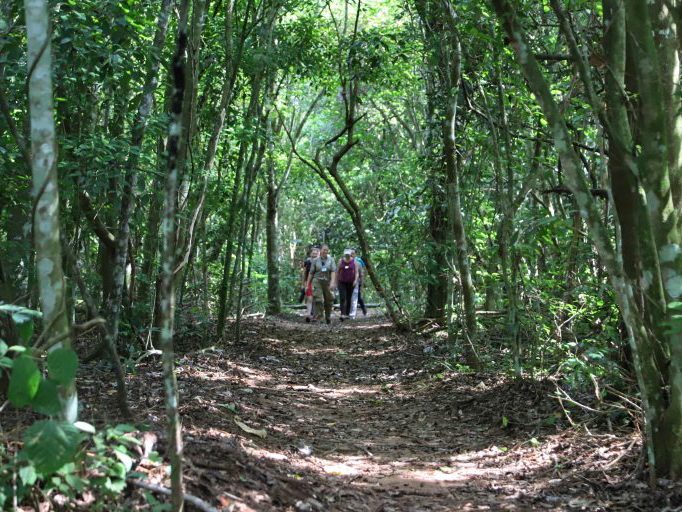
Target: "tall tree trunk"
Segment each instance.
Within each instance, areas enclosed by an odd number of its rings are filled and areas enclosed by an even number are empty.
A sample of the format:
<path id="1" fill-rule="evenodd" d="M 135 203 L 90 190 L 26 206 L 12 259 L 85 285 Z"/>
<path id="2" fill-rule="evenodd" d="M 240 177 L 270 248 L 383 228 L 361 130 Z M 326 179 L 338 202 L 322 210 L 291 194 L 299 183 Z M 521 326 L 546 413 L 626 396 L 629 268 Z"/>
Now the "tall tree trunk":
<path id="1" fill-rule="evenodd" d="M 183 99 L 185 92 L 186 73 L 184 59 L 187 43 L 186 29 L 189 0 L 183 0 L 181 7 L 177 38 L 177 46 L 172 65 L 172 72 L 174 87 L 171 105 L 171 122 L 169 127 L 168 148 L 168 163 L 162 226 L 161 279 L 159 290 L 160 300 L 160 340 L 163 353 L 162 358 L 166 399 L 166 409 L 168 428 L 169 455 L 171 467 L 172 506 L 174 511 L 182 511 L 184 504 L 183 479 L 182 475 L 183 451 L 178 399 L 178 392 L 174 364 L 173 330 L 175 298 L 174 285 L 176 254 L 175 238 L 176 234 L 176 206 L 178 183 L 178 157 L 179 145 L 184 136 L 183 117 Z"/>
<path id="2" fill-rule="evenodd" d="M 107 340 L 108 348 L 118 366 L 117 346 L 120 316 L 130 235 L 130 222 L 135 201 L 135 191 L 137 182 L 139 157 L 148 119 L 151 113 L 153 104 L 153 95 L 157 87 L 160 64 L 160 57 L 165 41 L 171 4 L 171 0 L 162 0 L 160 12 L 158 16 L 153 46 L 152 59 L 149 64 L 146 75 L 141 100 L 133 123 L 130 149 L 125 165 L 123 191 L 119 215 L 118 230 L 115 248 L 114 270 L 113 274 L 114 282 L 113 292 L 108 298 L 106 310 L 108 319 Z M 119 378 L 118 387 L 118 395 L 119 405 L 124 415 L 130 418 L 125 389 L 125 382 Z"/>
<path id="3" fill-rule="evenodd" d="M 555 146 L 560 156 L 569 187 L 573 193 L 602 262 L 606 268 L 629 335 L 646 421 L 647 451 L 652 472 L 679 478 L 682 473 L 682 380 L 682 344 L 677 333 L 668 336 L 671 358 L 667 374 L 662 374 L 657 359 L 657 342 L 646 324 L 645 315 L 635 298 L 632 283 L 623 269 L 584 176 L 581 162 L 573 149 L 570 135 L 549 87 L 527 42 L 512 5 L 506 0 L 491 0 L 506 32 L 529 87 L 537 99 L 553 134 Z M 677 301 L 682 293 L 681 279 L 678 268 L 681 257 L 676 231 L 677 214 L 668 207 L 672 204 L 665 141 L 665 117 L 660 114 L 666 103 L 662 100 L 656 71 L 659 65 L 653 40 L 648 5 L 635 1 L 618 2 L 614 0 L 606 11 L 612 25 L 608 30 L 618 30 L 622 37 L 622 28 L 617 27 L 626 19 L 620 12 L 625 4 L 628 23 L 627 32 L 633 43 L 635 73 L 642 103 L 638 120 L 642 127 L 641 152 L 634 162 L 626 150 L 621 153 L 626 158 L 628 168 L 641 179 L 641 187 L 646 193 L 648 216 L 660 258 L 658 266 L 643 269 L 639 276 L 645 291 L 654 281 L 650 277 L 660 272 L 665 278 L 666 296 Z M 569 28 L 564 31 L 593 108 L 607 128 L 611 144 L 623 144 L 618 132 L 603 115 L 601 104 L 594 94 L 586 59 L 579 51 Z M 667 394 L 663 389 L 666 379 L 670 384 Z"/>
<path id="4" fill-rule="evenodd" d="M 447 207 L 444 163 L 438 147 L 439 122 L 436 115 L 440 92 L 435 82 L 437 79 L 435 71 L 432 67 L 427 66 L 426 86 L 427 102 L 427 134 L 423 157 L 423 164 L 429 176 L 430 192 L 430 204 L 428 234 L 429 238 L 427 255 L 428 259 L 427 272 L 430 278 L 427 285 L 424 317 L 445 320 L 449 284 L 448 277 L 447 246 L 447 220 L 448 216 Z"/>
<path id="5" fill-rule="evenodd" d="M 30 111 L 31 162 L 33 178 L 34 213 L 33 231 L 41 309 L 43 314 L 43 327 L 47 333 L 47 346 L 49 351 L 62 347 L 71 348 L 71 332 L 66 307 L 66 288 L 64 279 L 60 241 L 59 196 L 57 177 L 57 153 L 52 92 L 52 57 L 49 26 L 48 5 L 45 0 L 24 0 L 28 50 L 28 88 Z M 59 385 L 62 418 L 72 423 L 77 420 L 78 402 L 75 381 L 67 385 Z"/>
<path id="6" fill-rule="evenodd" d="M 460 170 L 458 164 L 456 144 L 457 112 L 457 103 L 461 73 L 462 52 L 450 1 L 420 0 L 417 4 L 417 9 L 422 22 L 430 53 L 430 59 L 435 71 L 438 90 L 434 115 L 439 120 L 442 148 L 443 152 L 445 192 L 444 202 L 446 206 L 447 218 L 447 237 L 445 242 L 446 260 L 456 260 L 464 308 L 464 328 L 470 342 L 476 335 L 475 291 L 473 283 L 460 196 Z M 448 317 L 448 323 L 452 318 L 452 311 Z M 448 328 L 449 333 L 454 334 L 452 328 Z"/>
<path id="7" fill-rule="evenodd" d="M 230 201 L 230 208 L 226 225 L 227 231 L 225 235 L 226 247 L 223 262 L 223 271 L 220 286 L 218 290 L 218 307 L 217 336 L 222 336 L 227 315 L 229 311 L 228 302 L 229 291 L 231 287 L 230 270 L 233 254 L 235 225 L 237 224 L 238 213 L 243 201 L 245 190 L 241 188 L 241 179 L 247 180 L 256 155 L 257 146 L 253 140 L 241 140 L 237 161 L 235 167 L 235 178 Z M 250 98 L 246 113 L 246 119 L 247 127 L 253 127 L 252 120 L 258 116 L 261 81 L 259 77 L 254 77 L 251 83 Z M 250 153 L 245 165 L 246 154 L 250 147 Z"/>
<path id="8" fill-rule="evenodd" d="M 278 191 L 275 179 L 275 164 L 271 154 L 268 158 L 267 169 L 267 198 L 266 221 L 266 242 L 267 280 L 267 313 L 272 315 L 281 313 L 281 305 L 279 283 L 279 254 L 278 225 Z"/>

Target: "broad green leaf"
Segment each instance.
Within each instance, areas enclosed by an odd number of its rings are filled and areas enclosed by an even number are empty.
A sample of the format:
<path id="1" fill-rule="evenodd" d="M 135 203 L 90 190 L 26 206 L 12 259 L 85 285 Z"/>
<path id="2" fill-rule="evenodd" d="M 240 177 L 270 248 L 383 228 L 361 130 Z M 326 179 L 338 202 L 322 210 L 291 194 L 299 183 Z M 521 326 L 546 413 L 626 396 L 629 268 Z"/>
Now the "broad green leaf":
<path id="1" fill-rule="evenodd" d="M 78 361 L 76 353 L 72 350 L 68 348 L 59 348 L 48 353 L 47 362 L 48 370 L 50 378 L 63 385 L 67 385 L 72 382 L 76 375 L 76 371 L 78 366 Z"/>
<path id="2" fill-rule="evenodd" d="M 13 361 L 11 358 L 5 357 L 0 357 L 0 367 L 11 369 L 13 365 Z"/>
<path id="3" fill-rule="evenodd" d="M 28 458 L 40 473 L 47 474 L 55 472 L 65 464 L 73 460 L 82 439 L 80 432 L 72 425 L 66 422 L 60 422 L 53 420 L 43 420 L 35 422 L 24 434 L 24 446 L 23 451 Z"/>
<path id="4" fill-rule="evenodd" d="M 5 341 L 4 340 L 0 340 L 0 356 L 4 356 L 7 352 L 9 348 Z"/>
<path id="5" fill-rule="evenodd" d="M 33 485 L 36 481 L 38 477 L 37 473 L 34 466 L 29 464 L 30 465 L 22 467 L 19 471 L 19 475 L 21 480 L 24 485 L 29 487 Z"/>
<path id="6" fill-rule="evenodd" d="M 43 379 L 36 394 L 31 403 L 32 408 L 37 412 L 50 416 L 57 415 L 61 409 L 57 387 L 56 383 L 50 379 Z"/>
<path id="7" fill-rule="evenodd" d="M 127 433 L 135 432 L 137 429 L 132 425 L 124 423 L 121 423 L 116 425 L 113 430 L 115 434 L 119 435 Z"/>
<path id="8" fill-rule="evenodd" d="M 17 407 L 22 407 L 29 404 L 36 394 L 40 384 L 41 378 L 41 374 L 34 360 L 30 356 L 24 355 L 20 355 L 14 362 L 10 380 L 8 396 L 11 403 Z"/>

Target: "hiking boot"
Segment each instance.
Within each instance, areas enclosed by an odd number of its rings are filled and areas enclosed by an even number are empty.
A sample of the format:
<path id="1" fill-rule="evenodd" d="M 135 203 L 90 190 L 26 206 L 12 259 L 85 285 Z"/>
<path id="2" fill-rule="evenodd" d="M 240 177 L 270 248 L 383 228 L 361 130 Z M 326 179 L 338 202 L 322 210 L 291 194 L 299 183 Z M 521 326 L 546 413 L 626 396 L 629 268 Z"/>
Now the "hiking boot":
<path id="1" fill-rule="evenodd" d="M 305 318 L 305 322 L 308 323 L 312 322 L 311 321 L 311 320 L 310 316 L 306 316 Z"/>
<path id="2" fill-rule="evenodd" d="M 326 324 L 330 324 L 331 322 L 330 318 L 328 317 L 325 318 Z"/>

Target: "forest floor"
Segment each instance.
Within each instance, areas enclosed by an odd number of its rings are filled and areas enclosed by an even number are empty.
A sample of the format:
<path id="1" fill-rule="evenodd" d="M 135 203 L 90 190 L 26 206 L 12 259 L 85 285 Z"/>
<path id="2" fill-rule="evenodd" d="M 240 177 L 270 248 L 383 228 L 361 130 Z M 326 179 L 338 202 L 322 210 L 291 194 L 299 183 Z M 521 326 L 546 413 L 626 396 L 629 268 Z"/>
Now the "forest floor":
<path id="1" fill-rule="evenodd" d="M 187 492 L 224 511 L 356 511 L 561 510 L 682 510 L 682 488 L 662 480 L 653 488 L 636 477 L 642 465 L 640 436 L 631 427 L 612 431 L 595 421 L 569 426 L 550 381 L 516 380 L 493 374 L 446 372 L 426 347 L 434 342 L 414 334 L 398 334 L 380 314 L 342 323 L 335 319 L 332 326 L 303 323 L 300 316 L 247 319 L 242 326 L 242 339 L 178 355 L 178 377 L 185 448 Z M 159 359 L 147 358 L 129 378 L 129 398 L 137 421 L 147 423 L 158 438 L 156 448 L 162 455 L 165 449 L 163 390 Z M 94 364 L 81 370 L 81 398 L 86 407 L 83 419 L 99 425 L 118 422 L 110 376 Z M 145 460 L 136 470 L 148 473 L 149 481 L 169 486 L 165 466 Z M 139 490 L 129 490 L 120 504 L 129 509 L 143 503 Z"/>

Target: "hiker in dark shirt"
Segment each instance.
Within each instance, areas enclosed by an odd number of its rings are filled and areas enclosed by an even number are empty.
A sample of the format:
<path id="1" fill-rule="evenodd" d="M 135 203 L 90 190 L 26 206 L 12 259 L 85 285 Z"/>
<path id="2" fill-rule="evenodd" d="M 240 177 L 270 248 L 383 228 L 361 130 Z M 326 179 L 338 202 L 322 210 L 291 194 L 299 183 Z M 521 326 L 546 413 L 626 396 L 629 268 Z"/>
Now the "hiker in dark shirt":
<path id="1" fill-rule="evenodd" d="M 338 274 L 337 278 L 340 298 L 340 318 L 342 321 L 349 318 L 353 291 L 358 280 L 358 266 L 352 258 L 352 253 L 351 249 L 346 249 L 338 264 Z"/>

